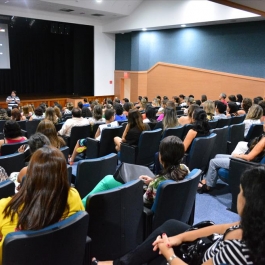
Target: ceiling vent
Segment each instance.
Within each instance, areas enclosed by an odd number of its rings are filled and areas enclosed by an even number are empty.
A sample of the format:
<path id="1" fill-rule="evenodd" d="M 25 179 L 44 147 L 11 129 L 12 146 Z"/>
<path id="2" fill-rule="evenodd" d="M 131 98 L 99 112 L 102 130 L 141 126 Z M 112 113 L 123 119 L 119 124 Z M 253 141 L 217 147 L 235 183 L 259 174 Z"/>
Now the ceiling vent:
<path id="1" fill-rule="evenodd" d="M 75 10 L 70 9 L 62 8 L 64 9 L 60 9 L 59 11 L 65 12 L 69 12 L 68 13 L 73 11 Z"/>
<path id="2" fill-rule="evenodd" d="M 105 15 L 101 14 L 92 14 L 92 16 L 99 17 L 103 17 Z"/>

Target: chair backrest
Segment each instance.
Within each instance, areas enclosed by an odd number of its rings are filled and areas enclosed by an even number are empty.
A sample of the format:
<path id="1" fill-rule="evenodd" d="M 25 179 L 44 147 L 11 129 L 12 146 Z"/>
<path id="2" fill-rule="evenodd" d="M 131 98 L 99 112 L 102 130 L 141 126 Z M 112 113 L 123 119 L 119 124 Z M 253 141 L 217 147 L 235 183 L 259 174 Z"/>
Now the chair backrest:
<path id="1" fill-rule="evenodd" d="M 106 123 L 104 122 L 100 122 L 102 123 L 95 123 L 92 125 L 92 129 L 90 137 L 93 138 L 94 138 L 96 133 L 99 126 L 99 125 L 104 124 Z"/>
<path id="2" fill-rule="evenodd" d="M 127 125 L 128 121 L 127 119 L 125 120 L 118 121 L 118 124 L 121 125 L 124 123 L 126 123 Z"/>
<path id="3" fill-rule="evenodd" d="M 65 147 L 61 147 L 60 150 L 63 154 L 65 156 L 66 162 L 67 164 L 68 162 L 69 148 L 68 146 L 63 146 Z"/>
<path id="4" fill-rule="evenodd" d="M 214 130 L 210 130 L 211 133 L 215 133 L 216 135 L 216 139 L 212 151 L 210 159 L 214 158 L 216 154 L 226 154 L 227 152 L 227 147 L 228 133 L 229 129 L 228 126 L 225 126 L 225 127 L 213 129 Z"/>
<path id="5" fill-rule="evenodd" d="M 136 160 L 136 164 L 148 166 L 154 163 L 154 161 L 155 153 L 158 152 L 161 137 L 162 129 L 160 129 L 162 128 L 151 131 L 143 131 L 140 136 L 138 143 L 138 150 Z"/>
<path id="6" fill-rule="evenodd" d="M 176 113 L 177 111 L 177 115 L 183 115 L 184 113 L 184 111 L 182 110 L 177 110 Z"/>
<path id="7" fill-rule="evenodd" d="M 22 121 L 17 121 L 17 122 L 20 126 L 21 129 L 26 131 L 26 126 L 27 120 L 20 120 Z"/>
<path id="8" fill-rule="evenodd" d="M 134 248 L 143 241 L 143 225 L 142 221 L 143 207 L 143 185 L 140 179 L 127 183 L 119 187 L 106 191 L 91 195 L 87 198 L 86 210 L 89 214 L 90 217 L 88 234 L 93 240 L 90 248 L 92 257 L 96 257 L 100 260 L 112 260 L 122 256 Z"/>
<path id="9" fill-rule="evenodd" d="M 165 137 L 173 135 L 179 137 L 181 139 L 182 139 L 184 130 L 185 127 L 183 126 L 179 126 L 178 127 L 170 128 L 166 128 L 168 129 L 164 130 L 163 136 L 162 134 L 162 139 L 166 138 Z"/>
<path id="10" fill-rule="evenodd" d="M 263 132 L 263 124 L 252 124 L 249 130 L 247 136 L 246 134 L 245 140 L 248 141 L 248 142 L 256 137 L 259 137 Z"/>
<path id="11" fill-rule="evenodd" d="M 23 145 L 28 144 L 28 140 L 26 140 L 21 142 L 15 143 L 11 143 L 3 144 L 1 147 L 1 153 L 2 157 L 4 155 L 14 154 L 18 150 L 21 145 Z"/>
<path id="12" fill-rule="evenodd" d="M 243 115 L 235 116 L 231 117 L 230 125 L 238 124 L 243 122 L 245 119 L 246 115 L 245 114 Z"/>
<path id="13" fill-rule="evenodd" d="M 81 139 L 88 137 L 90 137 L 91 131 L 91 125 L 86 125 L 82 126 L 76 126 L 72 127 L 71 131 L 69 147 L 69 154 L 73 154 L 72 153 L 78 140 Z"/>
<path id="14" fill-rule="evenodd" d="M 189 130 L 193 128 L 193 125 L 191 124 L 185 124 L 184 127 L 183 135 L 182 136 L 182 140 L 184 140 Z"/>
<path id="15" fill-rule="evenodd" d="M 231 154 L 235 148 L 238 142 L 240 141 L 244 141 L 244 137 L 245 125 L 244 123 L 239 123 L 241 124 L 236 124 L 229 126 L 229 131 L 228 142 L 229 140 L 228 147 L 228 151 L 227 149 L 228 154 Z"/>
<path id="16" fill-rule="evenodd" d="M 60 122 L 62 123 L 55 124 L 56 131 L 58 132 L 62 127 L 64 123 L 65 122 Z"/>
<path id="17" fill-rule="evenodd" d="M 12 181 L 8 179 L 9 180 L 7 180 L 0 182 L 0 199 L 10 197 L 14 195 L 15 193 L 15 183 Z"/>
<path id="18" fill-rule="evenodd" d="M 191 170 L 195 168 L 200 168 L 203 172 L 206 169 L 210 160 L 212 149 L 213 149 L 216 138 L 216 134 L 212 132 L 209 136 L 205 137 L 199 137 L 194 139 L 192 143 L 190 151 L 187 157 L 187 165 L 189 168 Z"/>
<path id="19" fill-rule="evenodd" d="M 117 164 L 117 154 L 112 153 L 106 156 L 94 159 L 86 159 L 78 162 L 77 169 L 76 177 L 75 186 L 79 193 L 81 198 L 85 197 L 98 183 L 101 180 L 107 175 L 112 175 L 115 173 Z"/>
<path id="20" fill-rule="evenodd" d="M 175 219 L 183 222 L 188 223 L 194 204 L 196 196 L 198 185 L 202 171 L 199 169 L 193 169 L 187 177 L 183 180 L 178 182 L 171 180 L 167 180 L 160 183 L 158 187 L 155 200 L 152 209 L 154 213 L 152 229 L 153 230 L 160 226 L 166 221 L 170 219 Z"/>
<path id="21" fill-rule="evenodd" d="M 219 120 L 211 120 L 209 121 L 208 122 L 208 123 L 210 127 L 210 129 L 215 129 L 217 125 L 218 121 Z"/>
<path id="22" fill-rule="evenodd" d="M 67 166 L 67 172 L 69 184 L 71 185 L 72 181 L 72 166 L 68 165 Z"/>
<path id="23" fill-rule="evenodd" d="M 24 153 L 14 153 L 16 154 L 5 155 L 0 156 L 0 166 L 2 166 L 4 168 L 8 175 L 9 175 L 13 172 L 18 172 L 25 166 L 25 162 L 24 161 L 25 157 Z"/>
<path id="24" fill-rule="evenodd" d="M 26 122 L 26 128 L 27 134 L 27 138 L 30 138 L 30 136 L 36 133 L 36 128 L 37 130 L 38 124 L 39 124 L 41 120 L 34 120 Z"/>
<path id="25" fill-rule="evenodd" d="M 147 123 L 149 126 L 152 131 L 155 127 L 157 123 L 158 122 L 151 122 Z"/>
<path id="26" fill-rule="evenodd" d="M 0 132 L 3 132 L 4 125 L 6 121 L 7 120 L 0 120 Z"/>
<path id="27" fill-rule="evenodd" d="M 99 157 L 105 156 L 111 153 L 115 153 L 116 151 L 114 141 L 114 137 L 121 135 L 120 134 L 120 130 L 123 128 L 120 126 L 116 127 L 108 127 L 103 129 L 101 133 L 100 146 L 99 153 Z"/>
<path id="28" fill-rule="evenodd" d="M 231 118 L 226 118 L 222 119 L 219 119 L 217 124 L 216 127 L 217 128 L 221 128 L 225 126 L 229 126 L 230 124 Z"/>
<path id="29" fill-rule="evenodd" d="M 37 264 L 48 264 L 52 265 L 65 264 L 74 265 L 72 264 L 82 265 L 84 260 L 86 245 L 87 232 L 89 220 L 88 214 L 84 211 L 81 211 L 74 214 L 68 218 L 57 223 L 40 230 L 34 231 L 22 231 L 9 233 L 5 238 L 3 245 L 3 265 L 12 264 L 30 265 Z"/>

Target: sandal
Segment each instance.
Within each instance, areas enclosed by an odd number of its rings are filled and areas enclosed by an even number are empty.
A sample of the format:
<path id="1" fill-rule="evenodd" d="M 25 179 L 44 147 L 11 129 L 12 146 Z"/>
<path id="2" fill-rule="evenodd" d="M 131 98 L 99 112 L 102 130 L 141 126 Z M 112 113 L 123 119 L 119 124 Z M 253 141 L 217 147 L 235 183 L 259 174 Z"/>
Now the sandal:
<path id="1" fill-rule="evenodd" d="M 207 186 L 206 184 L 203 184 L 202 187 L 197 190 L 198 193 L 201 194 L 210 192 L 212 188 Z"/>
<path id="2" fill-rule="evenodd" d="M 98 261 L 95 257 L 93 261 L 92 259 L 91 265 L 97 265 L 98 263 Z"/>

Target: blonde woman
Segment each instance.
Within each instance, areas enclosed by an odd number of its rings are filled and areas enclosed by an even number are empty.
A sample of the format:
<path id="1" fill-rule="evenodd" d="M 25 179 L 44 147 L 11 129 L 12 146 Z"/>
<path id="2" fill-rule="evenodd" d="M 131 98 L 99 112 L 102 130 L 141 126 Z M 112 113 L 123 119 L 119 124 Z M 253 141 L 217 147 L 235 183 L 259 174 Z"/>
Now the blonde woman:
<path id="1" fill-rule="evenodd" d="M 203 108 L 205 111 L 206 112 L 208 121 L 211 120 L 215 119 L 214 118 L 215 112 L 215 105 L 213 101 L 207 100 L 209 101 L 205 101 L 203 105 Z"/>
<path id="2" fill-rule="evenodd" d="M 45 112 L 45 120 L 50 120 L 53 124 L 57 124 L 58 122 L 58 118 L 56 114 L 55 115 L 55 111 L 53 107 L 48 107 Z"/>

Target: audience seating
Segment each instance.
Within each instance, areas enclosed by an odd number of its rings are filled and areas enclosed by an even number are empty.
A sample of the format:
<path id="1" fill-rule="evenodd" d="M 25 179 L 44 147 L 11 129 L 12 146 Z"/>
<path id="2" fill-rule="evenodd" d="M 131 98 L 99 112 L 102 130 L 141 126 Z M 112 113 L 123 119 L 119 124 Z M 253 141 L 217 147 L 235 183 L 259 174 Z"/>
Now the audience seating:
<path id="1" fill-rule="evenodd" d="M 232 201 L 230 210 L 236 213 L 237 213 L 237 197 L 240 191 L 240 178 L 242 174 L 245 170 L 259 166 L 265 164 L 265 157 L 262 159 L 260 163 L 250 162 L 242 159 L 236 158 L 231 157 L 230 160 L 229 170 L 222 168 L 218 170 L 218 176 L 223 180 L 229 184 L 229 186 L 232 196 Z"/>
<path id="2" fill-rule="evenodd" d="M 20 126 L 21 129 L 26 131 L 26 126 L 27 120 L 20 120 L 22 121 L 17 121 L 17 122 Z"/>
<path id="3" fill-rule="evenodd" d="M 60 264 L 71 265 L 83 265 L 85 257 L 87 242 L 91 241 L 87 236 L 87 232 L 89 220 L 88 214 L 84 211 L 80 211 L 65 219 L 47 227 L 36 231 L 22 231 L 9 233 L 6 237 L 3 244 L 3 265 L 13 264 L 28 265 L 43 264 L 56 265 Z"/>
<path id="4" fill-rule="evenodd" d="M 13 172 L 18 172 L 25 166 L 25 162 L 24 161 L 25 157 L 24 153 L 14 153 L 16 154 L 5 155 L 0 156 L 0 166 L 2 166 L 5 170 L 8 175 L 9 175 Z"/>
<path id="5" fill-rule="evenodd" d="M 215 129 L 217 125 L 218 121 L 219 120 L 210 120 L 212 121 L 208 121 L 208 123 L 210 127 L 210 129 Z"/>
<path id="6" fill-rule="evenodd" d="M 86 159 L 78 162 L 76 176 L 75 187 L 78 191 L 80 195 L 81 198 L 84 198 L 98 183 L 101 180 L 107 175 L 112 175 L 115 173 L 117 164 L 117 154 L 112 153 L 103 157 L 92 159 Z"/>
<path id="7" fill-rule="evenodd" d="M 162 136 L 162 139 L 166 138 L 165 137 L 173 135 L 179 137 L 181 139 L 183 138 L 184 126 L 177 126 L 179 127 L 170 128 L 166 128 L 168 129 L 164 130 L 164 132 Z"/>
<path id="8" fill-rule="evenodd" d="M 205 137 L 200 137 L 196 138 L 193 140 L 189 154 L 186 157 L 186 164 L 189 168 L 191 170 L 198 168 L 202 170 L 203 171 L 205 171 L 208 166 L 212 152 L 212 150 L 214 147 L 215 142 L 216 138 L 216 134 L 212 132 L 209 136 Z"/>
<path id="9" fill-rule="evenodd" d="M 187 177 L 183 180 L 178 182 L 171 180 L 167 180 L 160 183 L 158 187 L 155 200 L 153 205 L 151 209 L 144 207 L 145 219 L 145 238 L 154 230 L 161 225 L 166 221 L 170 219 L 175 219 L 183 222 L 192 225 L 193 219 L 194 210 L 195 204 L 196 194 L 200 178 L 202 171 L 199 169 L 193 169 Z"/>
<path id="10" fill-rule="evenodd" d="M 94 123 L 92 126 L 92 128 L 90 136 L 92 138 L 94 138 L 96 133 L 99 126 L 99 125 L 104 124 L 105 124 L 105 122 L 101 122 L 99 123 Z"/>
<path id="11" fill-rule="evenodd" d="M 123 121 L 118 121 L 118 124 L 121 125 L 124 123 L 126 123 L 127 125 L 128 121 L 129 120 L 121 120 Z"/>
<path id="12" fill-rule="evenodd" d="M 120 130 L 122 129 L 122 125 L 117 127 L 108 127 L 103 129 L 101 133 L 101 140 L 99 141 L 95 139 L 91 138 L 87 138 L 86 158 L 90 159 L 93 158 L 101 157 L 107 155 L 111 153 L 116 153 L 116 151 L 114 141 L 114 137 L 119 136 L 120 134 Z"/>
<path id="13" fill-rule="evenodd" d="M 75 147 L 78 140 L 81 139 L 85 138 L 90 137 L 91 129 L 91 125 L 86 125 L 82 126 L 76 126 L 72 127 L 70 137 L 64 137 L 66 140 L 67 144 L 69 148 L 69 154 L 73 154 L 72 153 Z"/>
<path id="14" fill-rule="evenodd" d="M 244 123 L 239 123 L 241 124 L 236 124 L 229 126 L 229 130 L 227 146 L 227 153 L 230 154 L 232 153 L 236 146 L 239 141 L 244 141 L 244 137 L 245 125 Z"/>
<path id="15" fill-rule="evenodd" d="M 121 144 L 120 155 L 120 161 L 123 162 L 133 164 L 148 166 L 152 165 L 154 162 L 154 157 L 156 152 L 158 152 L 161 137 L 162 129 L 155 129 L 157 130 L 149 131 L 143 131 L 141 134 L 138 142 L 138 146 L 130 145 L 123 143 Z"/>
<path id="16" fill-rule="evenodd" d="M 136 246 L 142 242 L 143 238 L 143 224 L 142 220 L 143 210 L 143 183 L 140 179 L 126 183 L 119 187 L 106 191 L 91 195 L 87 198 L 86 210 L 89 214 L 90 219 L 89 222 L 88 236 L 92 238 L 91 249 L 91 257 L 97 257 L 98 260 L 112 260 L 120 257 L 136 247 Z"/>
<path id="17" fill-rule="evenodd" d="M 0 133 L 0 140 L 4 139 L 4 134 L 2 133 Z"/>
<path id="18" fill-rule="evenodd" d="M 255 138 L 255 137 L 259 137 L 263 132 L 263 124 L 252 124 L 249 130 L 247 135 L 245 136 L 245 140 L 248 142 Z"/>
<path id="19" fill-rule="evenodd" d="M 5 120 L 0 120 L 0 132 L 3 132 L 5 122 L 7 121 Z"/>
<path id="20" fill-rule="evenodd" d="M 61 147 L 60 150 L 63 154 L 65 156 L 66 162 L 67 164 L 68 162 L 69 148 L 68 146 L 63 146 L 65 147 Z"/>
<path id="21" fill-rule="evenodd" d="M 225 127 L 213 129 L 214 130 L 210 130 L 211 133 L 215 133 L 216 135 L 216 139 L 212 151 L 210 159 L 214 158 L 217 154 L 226 154 L 227 152 L 227 147 L 228 133 L 229 129 L 228 126 L 225 126 Z"/>
<path id="22" fill-rule="evenodd" d="M 63 126 L 64 122 L 60 122 L 62 123 L 55 124 L 56 131 L 59 132 L 57 131 L 61 130 L 62 126 Z"/>
<path id="23" fill-rule="evenodd" d="M 246 115 L 245 114 L 243 115 L 235 116 L 231 117 L 230 124 L 231 125 L 238 124 L 242 123 L 245 119 Z"/>
<path id="24" fill-rule="evenodd" d="M 156 126 L 157 122 L 148 122 L 150 123 L 146 123 L 149 125 L 150 129 L 150 130 L 154 130 L 155 126 Z"/>
<path id="25" fill-rule="evenodd" d="M 184 140 L 189 130 L 193 128 L 193 125 L 191 124 L 186 124 L 185 126 L 184 124 L 184 129 L 182 137 L 182 140 Z"/>
<path id="26" fill-rule="evenodd" d="M 126 127 L 128 123 L 129 122 L 126 122 L 122 123 L 121 127 L 122 125 L 122 127 L 120 131 L 120 135 L 118 136 L 122 137 L 123 133 L 124 132 Z"/>
<path id="27" fill-rule="evenodd" d="M 230 122 L 231 118 L 225 118 L 223 119 L 219 119 L 217 124 L 216 127 L 217 128 L 221 128 L 225 126 L 229 126 L 230 124 Z"/>
<path id="28" fill-rule="evenodd" d="M 40 123 L 41 120 L 34 120 L 26 122 L 26 128 L 27 134 L 27 138 L 30 138 L 31 135 L 35 134 L 37 128 L 39 123 Z"/>
<path id="29" fill-rule="evenodd" d="M 64 114 L 62 117 L 62 119 L 64 122 L 68 119 L 71 119 L 72 117 L 72 113 L 68 114 Z"/>
<path id="30" fill-rule="evenodd" d="M 14 154 L 18 150 L 20 146 L 27 144 L 28 144 L 28 140 L 23 141 L 18 143 L 11 143 L 3 144 L 1 147 L 1 156 L 12 154 Z"/>
<path id="31" fill-rule="evenodd" d="M 15 193 L 15 183 L 12 181 L 8 179 L 9 180 L 7 180 L 0 182 L 0 199 L 10 197 L 14 195 Z"/>

